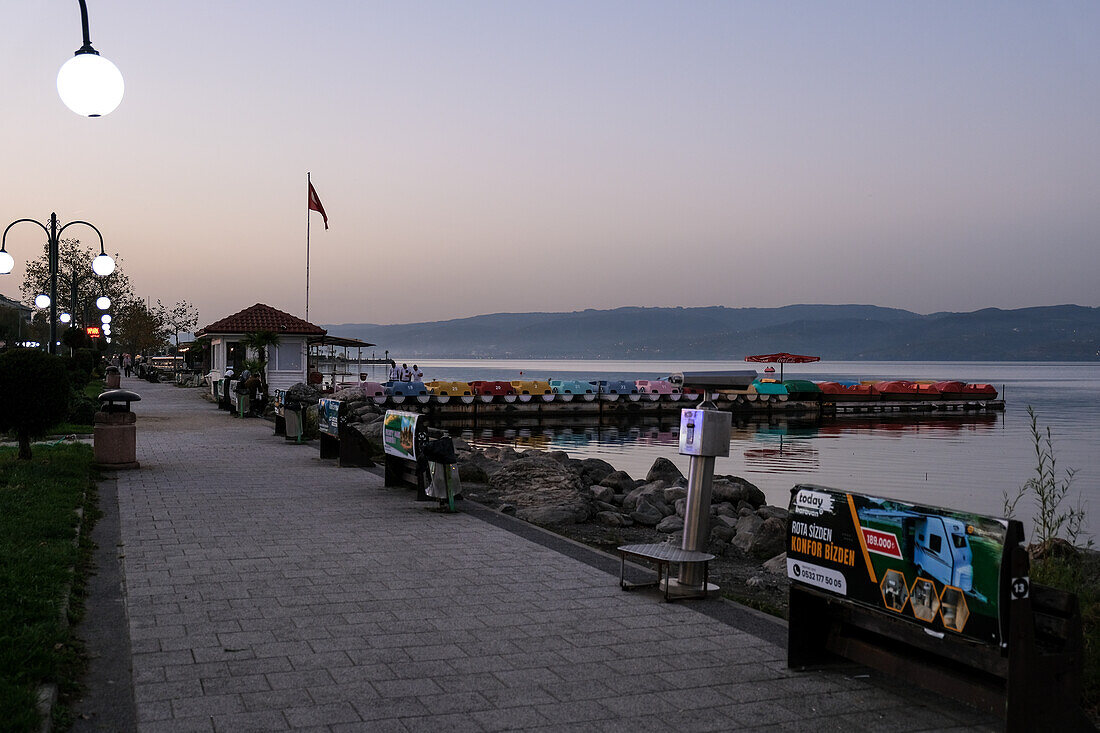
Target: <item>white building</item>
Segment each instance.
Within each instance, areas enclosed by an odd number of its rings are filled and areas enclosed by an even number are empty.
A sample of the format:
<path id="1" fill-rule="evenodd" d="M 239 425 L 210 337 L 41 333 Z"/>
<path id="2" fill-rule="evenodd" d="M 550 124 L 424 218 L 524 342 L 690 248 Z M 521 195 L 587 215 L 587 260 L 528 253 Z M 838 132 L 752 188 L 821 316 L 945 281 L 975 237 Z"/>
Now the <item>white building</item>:
<path id="1" fill-rule="evenodd" d="M 221 378 L 229 366 L 238 374 L 243 369 L 245 359 L 256 359 L 256 354 L 245 347 L 243 342 L 249 333 L 271 332 L 279 336 L 278 346 L 269 347 L 266 380 L 270 390 L 285 389 L 297 383 L 307 381 L 308 361 L 308 338 L 326 335 L 326 330 L 304 320 L 264 304 L 259 303 L 206 326 L 195 333 L 196 337 L 209 337 L 211 345 L 211 367 L 213 380 Z"/>

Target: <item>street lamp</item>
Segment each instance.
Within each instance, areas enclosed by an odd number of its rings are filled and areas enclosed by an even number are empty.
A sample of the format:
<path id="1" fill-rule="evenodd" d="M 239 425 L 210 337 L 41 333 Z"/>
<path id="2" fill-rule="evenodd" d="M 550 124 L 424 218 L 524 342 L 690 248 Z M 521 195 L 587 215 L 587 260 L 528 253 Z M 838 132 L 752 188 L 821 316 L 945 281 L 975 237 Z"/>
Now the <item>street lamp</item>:
<path id="1" fill-rule="evenodd" d="M 17 220 L 8 225 L 0 239 L 0 274 L 9 274 L 14 266 L 14 259 L 6 250 L 6 235 L 13 226 L 21 222 L 30 222 L 39 226 L 47 233 L 50 287 L 49 301 L 48 306 L 50 310 L 50 338 L 48 350 L 49 354 L 57 354 L 57 287 L 59 263 L 59 243 L 61 233 L 67 228 L 75 224 L 83 224 L 94 230 L 100 239 L 101 252 L 93 261 L 92 266 L 97 275 L 104 276 L 111 274 L 115 267 L 114 261 L 105 251 L 102 234 L 95 226 L 88 222 L 80 220 L 72 221 L 59 228 L 56 213 L 51 213 L 48 227 L 37 220 L 26 218 Z M 45 296 L 39 296 L 35 298 L 37 303 Z"/>
<path id="2" fill-rule="evenodd" d="M 57 90 L 65 105 L 81 116 L 96 117 L 108 114 L 118 107 L 123 97 L 124 85 L 122 75 L 113 63 L 100 55 L 92 46 L 90 40 L 87 9 L 85 0 L 78 0 L 80 6 L 83 36 L 83 44 L 73 57 L 62 66 L 57 77 Z"/>

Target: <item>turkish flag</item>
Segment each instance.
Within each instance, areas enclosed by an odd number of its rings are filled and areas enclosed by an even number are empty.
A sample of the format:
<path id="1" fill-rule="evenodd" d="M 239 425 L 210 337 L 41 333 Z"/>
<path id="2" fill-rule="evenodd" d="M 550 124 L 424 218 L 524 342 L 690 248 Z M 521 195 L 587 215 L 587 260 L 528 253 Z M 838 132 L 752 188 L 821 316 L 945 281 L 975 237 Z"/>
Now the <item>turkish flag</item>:
<path id="1" fill-rule="evenodd" d="M 326 231 L 328 228 L 328 222 L 327 215 L 311 182 L 308 185 L 308 209 L 321 213 L 324 221 Z"/>

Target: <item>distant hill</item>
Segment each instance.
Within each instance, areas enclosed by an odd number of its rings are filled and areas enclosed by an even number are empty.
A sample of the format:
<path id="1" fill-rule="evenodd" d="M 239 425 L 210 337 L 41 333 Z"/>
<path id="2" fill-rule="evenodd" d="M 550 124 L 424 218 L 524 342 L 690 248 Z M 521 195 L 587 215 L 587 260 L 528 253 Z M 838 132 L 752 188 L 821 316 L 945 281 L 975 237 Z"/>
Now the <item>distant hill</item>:
<path id="1" fill-rule="evenodd" d="M 779 308 L 649 308 L 635 307 L 555 313 L 499 313 L 445 321 L 391 325 L 363 324 L 325 325 L 330 334 L 364 339 L 406 359 L 433 357 L 687 359 L 742 359 L 745 355 L 783 351 L 816 355 L 828 360 L 1100 361 L 1100 309 L 1071 305 L 922 315 L 904 310 L 865 305 L 792 305 Z"/>

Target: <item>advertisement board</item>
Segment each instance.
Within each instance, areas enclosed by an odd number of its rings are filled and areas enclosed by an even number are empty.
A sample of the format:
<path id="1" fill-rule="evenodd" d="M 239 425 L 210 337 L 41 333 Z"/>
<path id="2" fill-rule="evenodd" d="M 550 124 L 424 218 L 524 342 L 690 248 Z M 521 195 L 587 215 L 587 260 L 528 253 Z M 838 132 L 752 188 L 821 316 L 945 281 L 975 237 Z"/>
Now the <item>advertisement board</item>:
<path id="1" fill-rule="evenodd" d="M 340 426 L 339 421 L 340 409 L 342 401 L 333 399 L 323 398 L 318 401 L 318 429 L 320 433 L 334 437 L 339 437 L 339 430 Z"/>
<path id="2" fill-rule="evenodd" d="M 384 452 L 389 455 L 415 461 L 417 457 L 416 435 L 418 427 L 417 422 L 421 416 L 419 413 L 396 411 L 391 410 L 386 413 L 383 424 L 383 442 Z"/>
<path id="3" fill-rule="evenodd" d="M 274 392 L 274 399 L 273 403 L 275 415 L 279 417 L 285 417 L 284 412 L 286 401 L 287 390 L 283 389 L 276 389 Z"/>
<path id="4" fill-rule="evenodd" d="M 1000 643 L 1004 636 L 1000 613 L 1003 573 L 1007 573 L 1005 542 L 1008 520 L 862 495 L 803 483 L 792 488 L 787 539 L 787 567 L 790 580 L 908 619 L 934 632 L 956 634 L 989 643 Z"/>

